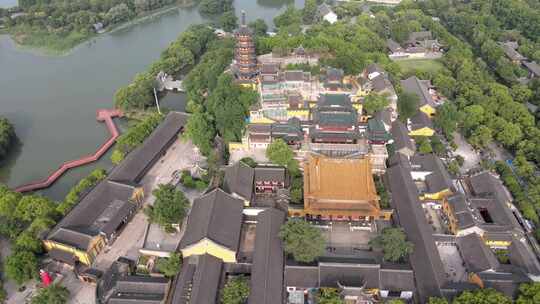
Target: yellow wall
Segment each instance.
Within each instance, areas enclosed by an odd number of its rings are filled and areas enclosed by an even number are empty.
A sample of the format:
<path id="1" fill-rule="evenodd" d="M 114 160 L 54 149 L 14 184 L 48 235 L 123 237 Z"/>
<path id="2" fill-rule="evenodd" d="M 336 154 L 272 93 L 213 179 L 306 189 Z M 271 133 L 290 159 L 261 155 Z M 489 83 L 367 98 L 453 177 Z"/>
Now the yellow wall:
<path id="1" fill-rule="evenodd" d="M 500 241 L 495 241 L 487 239 L 485 239 L 485 244 L 490 247 L 507 247 L 511 245 L 511 242 L 507 241 L 503 241 L 499 240 Z"/>
<path id="2" fill-rule="evenodd" d="M 426 127 L 412 131 L 409 132 L 409 136 L 423 136 L 432 137 L 435 132 L 433 129 Z"/>
<path id="3" fill-rule="evenodd" d="M 430 105 L 427 105 L 427 104 L 420 107 L 420 111 L 424 112 L 426 114 L 431 117 L 431 116 L 435 115 L 436 111 L 435 108 Z"/>
<path id="4" fill-rule="evenodd" d="M 91 243 L 87 252 L 78 249 L 72 246 L 60 243 L 50 240 L 44 240 L 44 246 L 48 252 L 53 249 L 60 250 L 71 253 L 77 257 L 80 262 L 88 266 L 92 264 L 95 257 L 101 250 L 105 245 L 105 241 L 102 236 L 98 235 L 94 239 Z"/>
<path id="5" fill-rule="evenodd" d="M 256 118 L 250 117 L 250 123 L 257 123 L 270 124 L 275 122 L 275 121 L 270 119 L 266 117 Z"/>
<path id="6" fill-rule="evenodd" d="M 215 257 L 220 258 L 223 262 L 234 263 L 236 262 L 236 252 L 231 250 L 216 243 L 208 239 L 204 239 L 180 250 L 184 258 L 193 255 L 198 255 L 209 254 Z"/>
<path id="7" fill-rule="evenodd" d="M 424 193 L 420 198 L 423 200 L 441 200 L 448 196 L 452 194 L 452 192 L 450 189 L 446 189 L 439 192 L 433 193 Z"/>

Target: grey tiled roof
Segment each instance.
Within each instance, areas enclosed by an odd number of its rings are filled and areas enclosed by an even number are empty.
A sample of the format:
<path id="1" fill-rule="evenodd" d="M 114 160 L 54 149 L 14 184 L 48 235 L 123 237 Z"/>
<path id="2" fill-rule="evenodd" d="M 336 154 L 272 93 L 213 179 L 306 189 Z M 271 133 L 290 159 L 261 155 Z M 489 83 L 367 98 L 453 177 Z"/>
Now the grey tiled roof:
<path id="1" fill-rule="evenodd" d="M 134 188 L 129 186 L 112 182 L 108 180 L 103 180 L 86 195 L 81 200 L 55 227 L 48 236 L 48 239 L 74 246 L 82 250 L 86 250 L 91 239 L 101 232 L 105 233 L 112 229 L 112 224 L 122 220 L 125 213 L 125 208 L 115 209 L 109 209 L 112 204 L 116 201 L 126 202 L 131 198 Z M 106 220 L 103 215 L 107 213 Z M 106 232 L 101 230 L 105 228 Z"/>
<path id="2" fill-rule="evenodd" d="M 233 251 L 237 251 L 239 244 L 240 232 L 242 221 L 243 201 L 228 194 L 221 189 L 217 188 L 201 197 L 197 198 L 194 202 L 189 216 L 186 230 L 179 247 L 182 249 L 196 243 L 205 238 L 209 239 L 216 243 L 228 248 Z"/>
<path id="3" fill-rule="evenodd" d="M 408 130 L 404 124 L 398 120 L 397 120 L 392 123 L 391 133 L 394 140 L 394 145 L 396 152 L 404 149 L 410 150 L 413 154 L 416 149 L 416 147 L 408 134 Z"/>
<path id="4" fill-rule="evenodd" d="M 249 304 L 269 304 L 276 303 L 283 295 L 283 278 L 284 256 L 281 239 L 279 237 L 279 233 L 281 226 L 285 220 L 285 214 L 281 211 L 273 208 L 260 212 L 257 217 L 255 249 L 251 271 L 251 285 L 248 301 Z"/>
<path id="5" fill-rule="evenodd" d="M 432 193 L 436 193 L 448 189 L 452 190 L 453 186 L 452 181 L 444 165 L 440 159 L 434 154 L 430 153 L 428 154 L 415 154 L 410 160 L 413 171 L 426 171 L 431 173 L 426 176 L 426 181 L 427 187 L 428 192 Z"/>
<path id="6" fill-rule="evenodd" d="M 496 270 L 500 265 L 497 259 L 493 253 L 485 244 L 478 234 L 474 233 L 473 233 L 457 238 L 457 242 L 459 250 L 469 272 L 479 272 L 489 270 Z"/>
<path id="7" fill-rule="evenodd" d="M 540 65 L 539 65 L 534 61 L 526 61 L 522 63 L 529 71 L 529 72 L 533 73 L 536 77 L 540 76 Z"/>
<path id="8" fill-rule="evenodd" d="M 431 120 L 427 114 L 422 111 L 417 111 L 417 113 L 413 116 L 410 119 L 411 124 L 410 125 L 411 131 L 412 131 L 424 128 L 428 128 L 433 129 L 433 124 Z"/>
<path id="9" fill-rule="evenodd" d="M 386 173 L 390 186 L 390 190 L 392 198 L 392 204 L 397 212 L 397 217 L 407 236 L 408 240 L 414 244 L 414 252 L 409 256 L 412 267 L 415 273 L 417 288 L 421 302 L 425 302 L 431 296 L 441 296 L 440 288 L 446 283 L 446 278 L 443 270 L 444 268 L 432 235 L 432 230 L 425 217 L 418 196 L 418 192 L 411 175 L 410 168 L 402 164 L 398 164 L 388 168 Z"/>
<path id="10" fill-rule="evenodd" d="M 195 273 L 193 278 L 193 282 L 189 304 L 216 304 L 217 302 L 223 264 L 221 260 L 211 255 L 206 254 L 204 255 L 198 256 L 198 261 Z"/>
<path id="11" fill-rule="evenodd" d="M 429 92 L 429 85 L 428 87 L 429 81 L 427 80 L 419 80 L 416 76 L 412 76 L 404 80 L 401 80 L 401 86 L 405 92 L 412 93 L 416 94 L 419 98 L 419 106 L 428 105 L 435 107 L 436 105 Z"/>
<path id="12" fill-rule="evenodd" d="M 169 146 L 173 141 L 178 139 L 178 135 L 186 123 L 189 116 L 178 112 L 170 112 L 163 121 L 140 146 L 130 153 L 127 156 L 123 162 L 115 168 L 109 176 L 109 179 L 114 181 L 133 184 L 138 184 L 147 171 Z"/>
<path id="13" fill-rule="evenodd" d="M 522 241 L 514 238 L 509 248 L 509 257 L 511 264 L 515 266 L 520 267 L 527 273 L 535 275 L 540 275 L 540 264 L 537 258 L 529 245 L 526 241 Z"/>
<path id="14" fill-rule="evenodd" d="M 232 194 L 234 193 L 240 196 L 246 200 L 251 200 L 253 191 L 253 185 L 255 170 L 241 161 L 240 161 L 231 166 L 228 166 L 225 170 L 225 174 L 223 186 L 224 190 Z"/>

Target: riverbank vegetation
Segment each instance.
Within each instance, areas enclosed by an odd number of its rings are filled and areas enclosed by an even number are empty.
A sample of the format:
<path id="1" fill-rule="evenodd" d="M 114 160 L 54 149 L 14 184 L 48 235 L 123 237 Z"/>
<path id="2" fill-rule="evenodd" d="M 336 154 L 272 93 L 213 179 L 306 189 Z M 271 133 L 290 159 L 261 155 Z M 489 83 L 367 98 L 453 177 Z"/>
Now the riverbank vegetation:
<path id="1" fill-rule="evenodd" d="M 6 118 L 0 117 L 0 162 L 6 157 L 9 151 L 13 145 L 15 141 L 16 137 L 15 130 L 13 126 Z"/>
<path id="2" fill-rule="evenodd" d="M 145 15 L 160 8 L 177 3 L 177 0 L 99 0 L 95 1 L 85 0 L 73 2 L 68 2 L 53 0 L 44 1 L 30 0 L 20 0 L 17 12 L 4 19 L 4 25 L 7 30 L 20 45 L 41 48 L 55 52 L 63 52 L 90 38 L 98 33 L 122 23 Z"/>
<path id="3" fill-rule="evenodd" d="M 164 115 L 156 112 L 148 115 L 141 120 L 130 127 L 121 135 L 117 139 L 115 147 L 111 155 L 111 160 L 114 164 L 118 164 L 124 159 L 126 155 L 142 143 L 164 119 Z"/>
<path id="4" fill-rule="evenodd" d="M 116 106 L 125 110 L 134 109 L 144 109 L 154 104 L 153 87 L 154 89 L 156 75 L 161 71 L 171 75 L 177 75 L 181 70 L 190 68 L 198 61 L 200 56 L 205 53 L 210 43 L 216 39 L 212 29 L 205 25 L 192 25 L 185 31 L 161 53 L 160 59 L 152 63 L 147 71 L 137 74 L 130 84 L 117 90 L 114 97 L 114 101 Z"/>
<path id="5" fill-rule="evenodd" d="M 82 179 L 69 191 L 64 200 L 57 205 L 56 210 L 64 217 L 80 200 L 82 195 L 86 193 L 101 181 L 107 176 L 107 172 L 103 169 L 95 169 L 86 177 Z"/>

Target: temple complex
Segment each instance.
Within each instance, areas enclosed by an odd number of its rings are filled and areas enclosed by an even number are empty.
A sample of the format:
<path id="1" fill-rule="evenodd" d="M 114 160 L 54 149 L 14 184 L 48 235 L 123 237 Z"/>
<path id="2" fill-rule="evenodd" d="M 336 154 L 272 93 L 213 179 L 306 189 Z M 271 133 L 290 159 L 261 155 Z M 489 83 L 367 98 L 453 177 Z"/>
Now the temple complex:
<path id="1" fill-rule="evenodd" d="M 246 24 L 245 12 L 243 10 L 241 24 L 238 30 L 234 32 L 236 43 L 235 52 L 232 70 L 237 81 L 242 84 L 249 84 L 254 83 L 259 72 L 255 50 L 255 45 L 253 39 L 253 33 Z"/>

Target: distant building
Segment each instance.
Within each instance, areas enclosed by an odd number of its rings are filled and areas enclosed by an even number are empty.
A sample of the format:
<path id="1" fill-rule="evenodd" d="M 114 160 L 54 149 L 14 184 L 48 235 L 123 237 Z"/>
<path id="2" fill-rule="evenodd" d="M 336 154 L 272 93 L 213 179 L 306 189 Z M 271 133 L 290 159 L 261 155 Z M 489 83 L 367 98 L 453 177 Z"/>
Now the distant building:
<path id="1" fill-rule="evenodd" d="M 409 123 L 409 136 L 421 136 L 430 137 L 435 134 L 435 130 L 432 122 L 429 116 L 425 112 L 421 111 L 417 111 L 415 115 L 410 118 Z"/>
<path id="2" fill-rule="evenodd" d="M 529 73 L 528 78 L 531 79 L 535 78 L 540 77 L 540 65 L 539 65 L 534 61 L 523 61 L 522 63 L 525 68 L 527 69 Z"/>
<path id="3" fill-rule="evenodd" d="M 411 32 L 407 40 L 402 45 L 391 39 L 387 39 L 387 47 L 390 52 L 389 57 L 392 59 L 400 59 L 409 58 L 409 59 L 430 57 L 432 58 L 441 56 L 441 46 L 437 39 L 433 39 L 431 31 L 421 31 L 419 32 Z"/>
<path id="4" fill-rule="evenodd" d="M 500 44 L 506 56 L 512 63 L 517 64 L 519 65 L 521 62 L 526 60 L 527 58 L 518 52 L 517 49 L 519 46 L 517 42 L 512 41 L 508 41 L 506 42 L 501 42 Z"/>
<path id="5" fill-rule="evenodd" d="M 419 110 L 423 112 L 430 117 L 434 115 L 436 111 L 436 108 L 439 104 L 434 98 L 435 91 L 429 80 L 421 80 L 416 77 L 417 76 L 413 76 L 401 81 L 401 86 L 405 92 L 414 94 L 418 96 L 419 100 Z"/>
<path id="6" fill-rule="evenodd" d="M 358 159 L 339 159 L 310 155 L 304 165 L 304 212 L 314 217 L 330 218 L 336 220 L 362 220 L 371 221 L 382 218 L 388 218 L 390 214 L 387 214 L 380 209 L 379 202 L 372 175 L 370 162 L 368 158 Z"/>
<path id="7" fill-rule="evenodd" d="M 332 24 L 336 22 L 337 22 L 338 18 L 337 14 L 333 12 L 329 5 L 325 3 L 322 4 L 318 6 L 318 14 L 319 18 L 328 22 Z"/>

